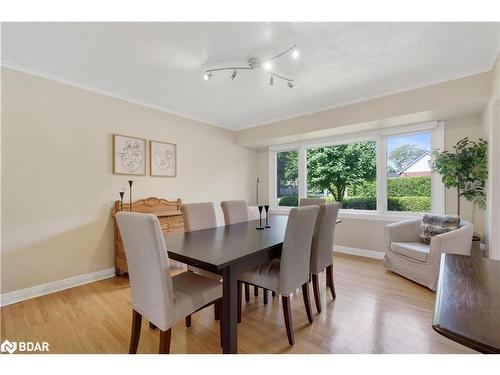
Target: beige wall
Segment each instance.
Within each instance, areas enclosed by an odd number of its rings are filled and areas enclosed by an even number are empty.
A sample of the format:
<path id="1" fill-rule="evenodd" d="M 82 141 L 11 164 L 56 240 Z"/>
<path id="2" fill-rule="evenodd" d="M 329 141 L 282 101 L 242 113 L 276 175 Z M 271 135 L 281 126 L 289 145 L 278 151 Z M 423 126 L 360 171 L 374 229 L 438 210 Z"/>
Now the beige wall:
<path id="1" fill-rule="evenodd" d="M 494 259 L 500 259 L 500 54 L 497 58 L 492 71 L 492 87 L 489 100 L 482 117 L 482 124 L 483 130 L 489 143 L 488 150 L 488 168 L 489 172 L 488 187 L 488 197 L 486 217 L 487 248 L 490 257 Z"/>
<path id="2" fill-rule="evenodd" d="M 121 187 L 127 186 L 128 176 L 112 175 L 112 134 L 116 133 L 176 143 L 178 147 L 178 174 L 176 178 L 134 177 L 134 199 L 155 196 L 173 199 L 180 197 L 184 202 L 207 201 L 240 198 L 251 200 L 254 196 L 254 188 L 256 151 L 234 145 L 233 132 L 106 96 L 2 67 L 2 220 L 1 293 L 7 292 L 108 268 L 114 266 L 112 223 L 110 213 L 113 201 L 117 199 Z"/>
<path id="3" fill-rule="evenodd" d="M 288 143 L 309 139 L 337 135 L 414 123 L 436 120 L 444 120 L 468 116 L 481 113 L 489 100 L 491 94 L 492 72 L 483 73 L 378 98 L 293 118 L 239 131 L 236 140 L 238 144 L 259 148 L 270 145 Z"/>

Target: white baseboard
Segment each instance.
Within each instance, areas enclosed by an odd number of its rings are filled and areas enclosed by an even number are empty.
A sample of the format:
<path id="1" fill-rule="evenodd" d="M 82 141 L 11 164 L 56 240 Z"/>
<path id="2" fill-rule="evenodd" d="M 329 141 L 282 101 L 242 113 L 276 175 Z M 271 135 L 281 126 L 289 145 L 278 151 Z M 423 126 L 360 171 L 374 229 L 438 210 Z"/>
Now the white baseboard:
<path id="1" fill-rule="evenodd" d="M 30 299 L 74 287 L 93 282 L 112 277 L 115 275 L 115 267 L 76 276 L 39 285 L 23 289 L 1 294 L 0 297 L 0 307 L 5 306 Z"/>
<path id="2" fill-rule="evenodd" d="M 359 256 L 378 259 L 383 259 L 385 254 L 385 252 L 356 248 L 341 246 L 334 246 L 334 247 L 333 251 L 336 252 L 349 254 Z"/>

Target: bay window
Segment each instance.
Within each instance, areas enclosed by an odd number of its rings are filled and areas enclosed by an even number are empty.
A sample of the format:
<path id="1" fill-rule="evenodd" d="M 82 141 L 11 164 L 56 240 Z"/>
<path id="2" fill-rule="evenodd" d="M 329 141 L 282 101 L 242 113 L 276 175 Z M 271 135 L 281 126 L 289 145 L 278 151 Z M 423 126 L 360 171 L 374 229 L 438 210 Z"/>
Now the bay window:
<path id="1" fill-rule="evenodd" d="M 351 136 L 341 136 L 270 147 L 270 201 L 281 207 L 297 206 L 300 197 L 320 198 L 341 203 L 342 212 L 374 213 L 416 213 L 427 212 L 442 213 L 444 209 L 444 188 L 438 175 L 432 173 L 432 150 L 443 148 L 443 125 L 440 121 L 356 134 Z"/>

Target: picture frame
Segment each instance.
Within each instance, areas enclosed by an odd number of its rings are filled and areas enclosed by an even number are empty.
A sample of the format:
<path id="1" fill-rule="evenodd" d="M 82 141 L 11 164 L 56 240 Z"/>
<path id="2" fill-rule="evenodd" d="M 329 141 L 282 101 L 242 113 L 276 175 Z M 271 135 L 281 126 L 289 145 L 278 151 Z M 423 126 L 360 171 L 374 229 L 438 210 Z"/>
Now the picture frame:
<path id="1" fill-rule="evenodd" d="M 146 160 L 147 156 L 146 147 L 146 140 L 141 138 L 117 134 L 113 134 L 113 173 L 120 175 L 135 175 L 142 176 L 146 175 Z"/>
<path id="2" fill-rule="evenodd" d="M 176 177 L 177 171 L 177 149 L 176 144 L 166 142 L 150 140 L 150 175 L 160 177 Z"/>

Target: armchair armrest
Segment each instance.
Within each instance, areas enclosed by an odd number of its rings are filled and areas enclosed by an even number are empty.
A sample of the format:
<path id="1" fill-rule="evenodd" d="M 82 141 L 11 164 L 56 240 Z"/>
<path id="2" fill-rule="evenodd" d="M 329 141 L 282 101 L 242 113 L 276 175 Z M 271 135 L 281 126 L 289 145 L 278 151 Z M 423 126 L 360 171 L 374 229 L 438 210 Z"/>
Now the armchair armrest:
<path id="1" fill-rule="evenodd" d="M 442 253 L 450 253 L 466 255 L 470 255 L 473 232 L 473 225 L 467 222 L 463 222 L 460 228 L 455 230 L 434 236 L 431 238 L 430 255 L 431 257 L 439 259 Z"/>
<path id="2" fill-rule="evenodd" d="M 385 234 L 386 244 L 389 249 L 392 242 L 413 242 L 419 240 L 419 229 L 421 220 L 420 218 L 412 219 L 385 225 Z"/>

